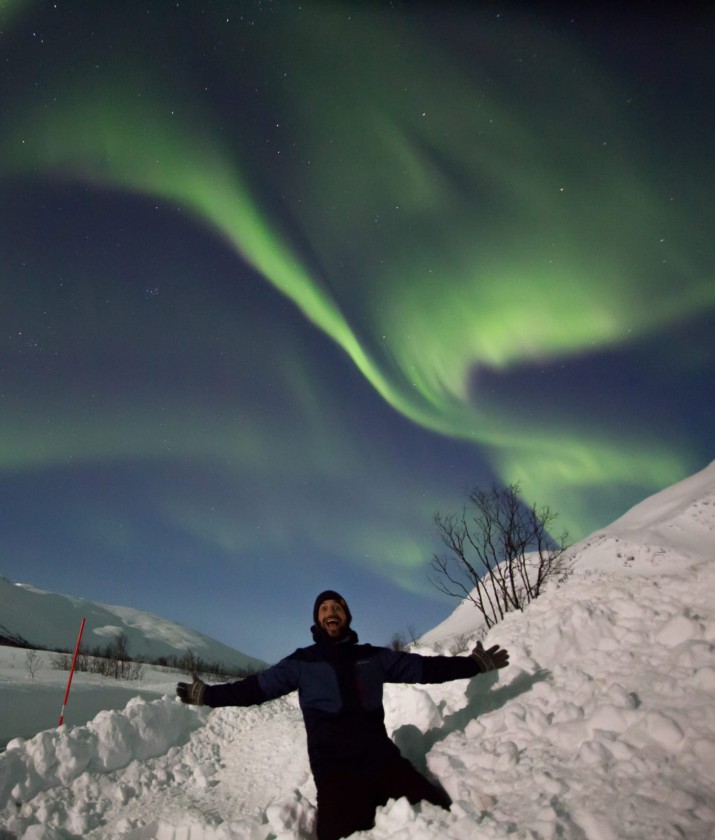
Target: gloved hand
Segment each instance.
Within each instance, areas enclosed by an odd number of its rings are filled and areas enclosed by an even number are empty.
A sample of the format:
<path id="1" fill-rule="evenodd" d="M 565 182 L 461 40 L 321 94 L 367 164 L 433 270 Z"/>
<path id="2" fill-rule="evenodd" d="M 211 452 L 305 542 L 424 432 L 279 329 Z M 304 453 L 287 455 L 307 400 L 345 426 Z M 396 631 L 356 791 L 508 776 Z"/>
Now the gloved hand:
<path id="1" fill-rule="evenodd" d="M 476 646 L 470 654 L 482 667 L 483 671 L 486 672 L 506 667 L 509 663 L 509 655 L 506 649 L 500 648 L 497 644 L 485 651 L 480 641 Z"/>
<path id="2" fill-rule="evenodd" d="M 196 674 L 192 674 L 192 684 L 178 682 L 176 689 L 178 697 L 185 703 L 199 706 L 203 705 L 203 698 L 206 687 L 206 685 Z"/>

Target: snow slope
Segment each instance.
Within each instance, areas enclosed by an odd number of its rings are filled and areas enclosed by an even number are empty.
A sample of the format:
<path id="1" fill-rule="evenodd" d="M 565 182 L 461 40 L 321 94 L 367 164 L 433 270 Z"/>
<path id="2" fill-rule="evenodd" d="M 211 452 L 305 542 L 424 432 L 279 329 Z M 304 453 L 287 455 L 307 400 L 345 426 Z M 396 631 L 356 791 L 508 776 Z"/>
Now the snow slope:
<path id="1" fill-rule="evenodd" d="M 82 645 L 90 650 L 96 646 L 104 647 L 121 631 L 127 636 L 129 655 L 153 659 L 164 656 L 182 656 L 188 649 L 207 662 L 220 662 L 232 666 L 258 669 L 265 667 L 265 663 L 227 646 L 201 633 L 155 615 L 131 608 L 96 603 L 83 599 L 47 592 L 25 584 L 14 583 L 0 575 L 0 635 L 22 639 L 39 648 L 74 650 L 82 616 L 86 619 Z"/>
<path id="2" fill-rule="evenodd" d="M 455 801 L 449 813 L 428 804 L 413 807 L 402 799 L 379 810 L 375 829 L 354 837 L 401 840 L 569 838 L 573 840 L 711 840 L 715 835 L 715 589 L 714 537 L 715 463 L 702 473 L 650 499 L 576 548 L 573 574 L 561 585 L 551 587 L 524 612 L 511 614 L 486 637 L 509 648 L 512 664 L 500 673 L 439 686 L 389 686 L 385 698 L 387 727 L 408 758 L 437 777 Z M 313 837 L 315 791 L 308 770 L 301 718 L 294 695 L 251 709 L 194 710 L 168 696 L 151 701 L 135 698 L 121 711 L 103 711 L 86 725 L 44 731 L 29 740 L 13 740 L 0 758 L 0 839 L 51 840 L 85 837 L 106 840 L 263 840 Z M 445 621 L 444 640 L 466 631 L 464 606 L 455 611 L 458 632 Z"/>
<path id="3" fill-rule="evenodd" d="M 642 574 L 658 574 L 664 571 L 674 572 L 700 561 L 715 561 L 715 461 L 703 470 L 641 502 L 611 524 L 574 546 L 573 550 L 578 567 Z"/>

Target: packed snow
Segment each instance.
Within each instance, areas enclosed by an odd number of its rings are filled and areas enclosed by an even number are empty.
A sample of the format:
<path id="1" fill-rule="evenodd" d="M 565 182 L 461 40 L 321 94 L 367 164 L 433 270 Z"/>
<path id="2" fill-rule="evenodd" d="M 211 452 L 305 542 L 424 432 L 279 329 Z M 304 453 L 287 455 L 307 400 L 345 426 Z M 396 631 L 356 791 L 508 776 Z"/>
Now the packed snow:
<path id="1" fill-rule="evenodd" d="M 408 758 L 438 779 L 455 801 L 448 812 L 426 803 L 413 807 L 402 798 L 378 810 L 375 829 L 353 837 L 404 840 L 528 838 L 710 840 L 715 833 L 715 462 L 703 472 L 645 501 L 612 525 L 574 547 L 574 570 L 521 613 L 511 614 L 487 634 L 485 643 L 508 647 L 512 664 L 501 672 L 438 686 L 387 686 L 385 698 L 387 728 Z M 141 840 L 283 840 L 313 837 L 315 790 L 308 768 L 302 719 L 294 695 L 258 707 L 211 710 L 184 706 L 173 697 L 173 677 L 156 671 L 141 681 L 142 690 L 162 691 L 162 681 L 171 683 L 157 700 L 134 696 L 123 709 L 103 710 L 85 724 L 44 730 L 30 739 L 13 739 L 0 759 L 0 839 L 35 840 L 78 838 Z M 470 644 L 483 632 L 476 609 L 467 603 L 418 643 L 418 652 L 428 655 Z M 0 691 L 8 684 L 33 688 L 16 654 L 16 668 L 2 667 Z M 355 616 L 354 625 L 365 641 L 370 633 Z"/>

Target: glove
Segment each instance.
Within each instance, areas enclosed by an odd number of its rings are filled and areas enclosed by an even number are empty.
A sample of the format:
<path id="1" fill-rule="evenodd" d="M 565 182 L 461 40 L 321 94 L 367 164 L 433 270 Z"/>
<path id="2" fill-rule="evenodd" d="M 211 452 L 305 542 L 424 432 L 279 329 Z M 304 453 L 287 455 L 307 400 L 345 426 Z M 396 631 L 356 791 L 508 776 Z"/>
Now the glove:
<path id="1" fill-rule="evenodd" d="M 203 698 L 206 687 L 206 685 L 196 674 L 192 674 L 192 684 L 180 682 L 176 686 L 177 695 L 183 703 L 185 703 L 199 706 L 203 705 Z"/>
<path id="2" fill-rule="evenodd" d="M 486 672 L 506 667 L 509 663 L 509 655 L 506 649 L 500 648 L 497 644 L 485 651 L 480 641 L 469 655 L 473 658 L 481 665 L 483 671 Z"/>

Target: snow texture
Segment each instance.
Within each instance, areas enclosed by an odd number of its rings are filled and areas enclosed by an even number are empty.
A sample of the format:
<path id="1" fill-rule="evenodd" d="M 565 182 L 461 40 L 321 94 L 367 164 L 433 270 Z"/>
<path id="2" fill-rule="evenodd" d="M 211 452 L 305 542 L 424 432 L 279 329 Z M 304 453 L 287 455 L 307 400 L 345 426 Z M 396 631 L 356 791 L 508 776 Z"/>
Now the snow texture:
<path id="1" fill-rule="evenodd" d="M 650 499 L 574 548 L 574 569 L 568 579 L 552 586 L 522 613 L 511 614 L 488 634 L 486 643 L 507 646 L 512 665 L 498 673 L 438 686 L 388 686 L 385 698 L 387 727 L 407 758 L 439 779 L 454 801 L 451 811 L 394 800 L 378 811 L 375 828 L 353 836 L 378 840 L 474 840 L 568 838 L 575 840 L 711 840 L 715 833 L 715 526 L 715 465 Z M 122 709 L 104 710 L 84 724 L 42 731 L 27 740 L 13 739 L 0 757 L 0 839 L 37 840 L 80 838 L 139 840 L 282 840 L 313 837 L 315 791 L 308 767 L 303 726 L 295 695 L 254 708 L 209 710 L 185 707 L 171 696 L 158 697 L 172 676 L 153 670 L 142 682 L 142 689 L 158 699 L 132 698 Z M 430 656 L 471 631 L 474 638 L 482 632 L 476 609 L 466 605 L 419 643 L 418 651 Z M 42 681 L 43 670 L 29 681 L 15 652 L 15 669 L 3 652 L 0 694 Z M 103 688 L 87 684 L 86 690 L 101 696 Z"/>

